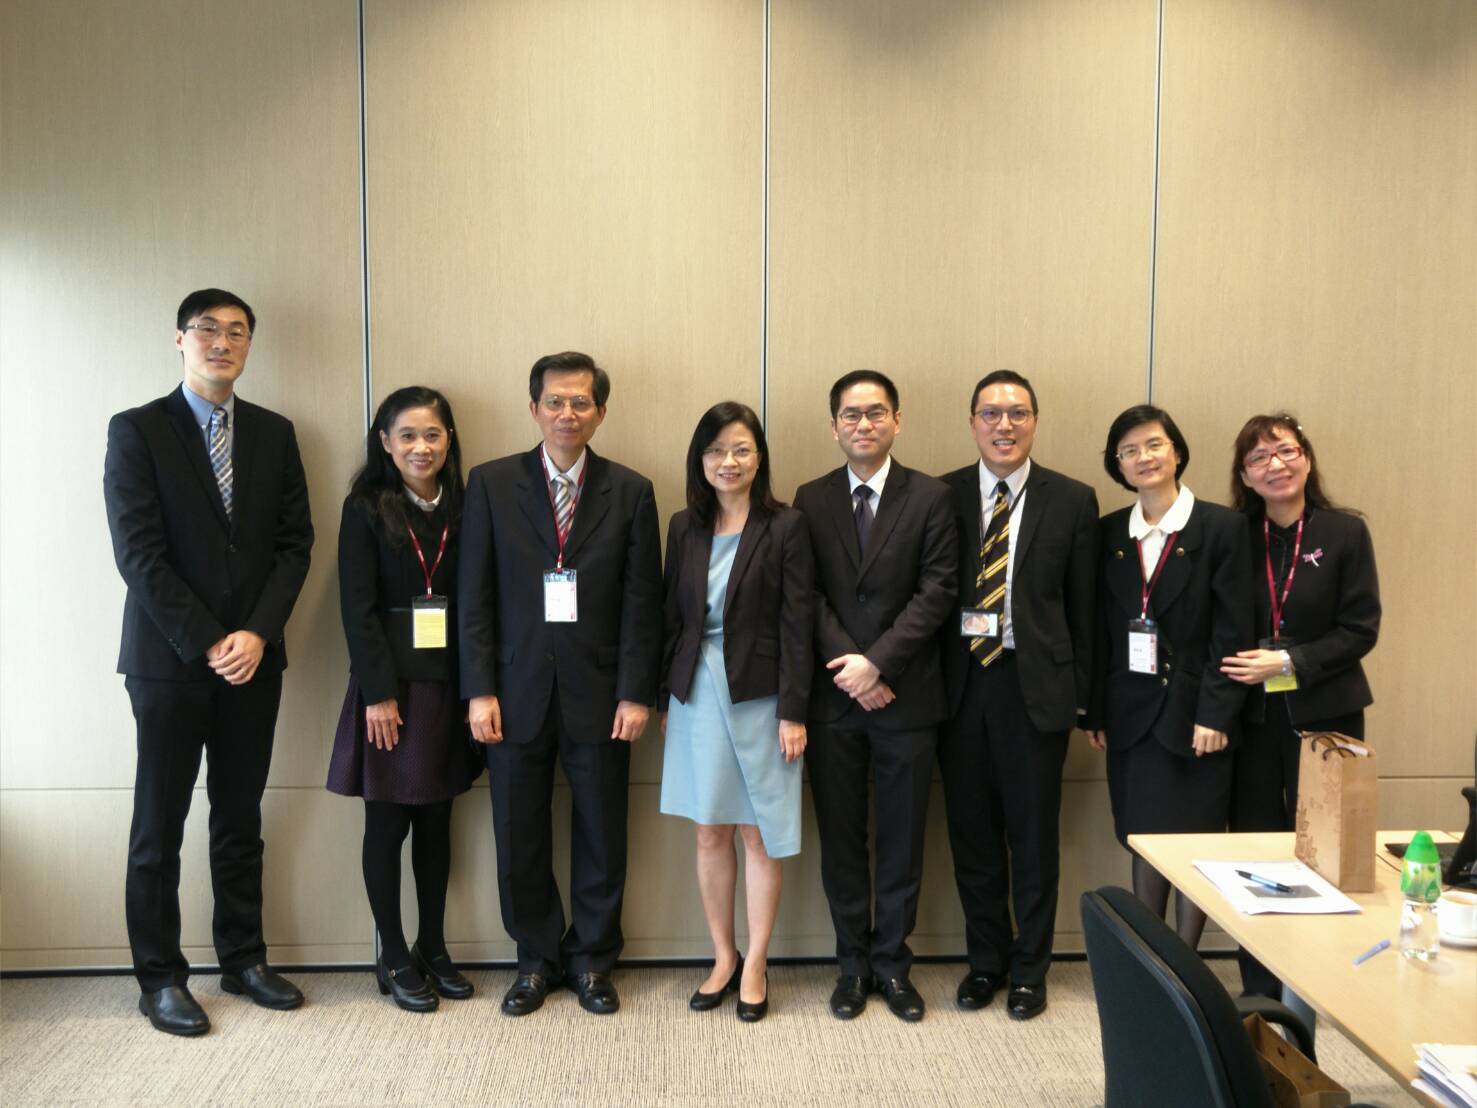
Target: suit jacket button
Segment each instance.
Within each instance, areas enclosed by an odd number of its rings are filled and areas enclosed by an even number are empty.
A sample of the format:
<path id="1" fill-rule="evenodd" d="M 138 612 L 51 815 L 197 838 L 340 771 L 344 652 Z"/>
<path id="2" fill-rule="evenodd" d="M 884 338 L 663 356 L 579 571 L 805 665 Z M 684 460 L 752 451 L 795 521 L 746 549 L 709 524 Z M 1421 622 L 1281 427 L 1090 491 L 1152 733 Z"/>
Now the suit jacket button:
<path id="1" fill-rule="evenodd" d="M 1123 559 L 1125 556 L 1124 551 L 1120 549 L 1115 551 L 1115 558 L 1119 559 Z"/>
<path id="2" fill-rule="evenodd" d="M 1168 682 L 1168 678 L 1161 678 L 1161 686 L 1167 686 Z"/>
<path id="3" fill-rule="evenodd" d="M 233 554 L 237 552 L 237 547 L 234 543 L 232 544 L 228 544 L 227 548 L 228 552 Z"/>
<path id="4" fill-rule="evenodd" d="M 865 593 L 861 593 L 859 592 L 856 597 L 859 604 L 865 604 L 867 599 Z"/>

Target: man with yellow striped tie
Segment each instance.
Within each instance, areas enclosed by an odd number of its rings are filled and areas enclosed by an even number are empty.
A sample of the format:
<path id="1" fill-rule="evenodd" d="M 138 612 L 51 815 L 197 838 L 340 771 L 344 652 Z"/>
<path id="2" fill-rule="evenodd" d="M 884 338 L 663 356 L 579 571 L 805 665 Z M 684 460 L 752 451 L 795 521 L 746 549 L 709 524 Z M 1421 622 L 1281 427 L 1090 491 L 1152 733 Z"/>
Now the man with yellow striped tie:
<path id="1" fill-rule="evenodd" d="M 1057 898 L 1061 777 L 1070 731 L 1088 702 L 1092 670 L 1098 504 L 1092 488 L 1029 460 L 1039 416 L 1035 392 L 1026 378 L 1008 369 L 984 376 L 972 393 L 969 420 L 980 459 L 942 478 L 954 497 L 959 542 L 958 623 L 945 626 L 943 660 L 951 717 L 940 734 L 939 751 L 956 879 L 965 916 L 969 970 L 955 993 L 959 1008 L 975 1011 L 989 1004 L 997 990 L 1009 983 L 1008 1012 L 1013 1019 L 1030 1019 L 1044 1010 Z M 1012 935 L 1009 896 L 1013 896 L 1018 931 Z"/>

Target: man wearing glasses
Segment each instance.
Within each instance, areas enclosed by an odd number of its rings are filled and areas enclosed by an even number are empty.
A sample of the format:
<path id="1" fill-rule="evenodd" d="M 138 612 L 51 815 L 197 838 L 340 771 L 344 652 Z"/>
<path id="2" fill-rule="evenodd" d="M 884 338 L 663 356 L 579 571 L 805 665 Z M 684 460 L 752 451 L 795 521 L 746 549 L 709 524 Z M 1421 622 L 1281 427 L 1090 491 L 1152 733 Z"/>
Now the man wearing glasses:
<path id="1" fill-rule="evenodd" d="M 901 423 L 895 384 L 881 373 L 859 369 L 840 378 L 830 390 L 831 428 L 847 464 L 797 489 L 795 505 L 807 518 L 815 556 L 817 673 L 812 685 L 807 761 L 820 836 L 822 877 L 835 928 L 840 974 L 829 1004 L 837 1019 L 859 1016 L 873 987 L 882 992 L 893 1014 L 909 1022 L 924 1018 L 924 1000 L 910 981 L 912 954 L 906 941 L 914 926 L 922 873 L 925 825 L 937 731 L 945 712 L 938 630 L 953 609 L 957 553 L 952 504 L 943 483 L 896 463 L 890 452 Z M 874 796 L 876 833 L 875 900 L 868 846 L 868 784 Z"/>
<path id="2" fill-rule="evenodd" d="M 521 1016 L 539 1009 L 549 992 L 567 980 L 588 1012 L 615 1013 L 620 1001 L 610 975 L 623 944 L 621 917 L 626 871 L 627 791 L 631 745 L 641 734 L 656 696 L 662 636 L 662 597 L 658 524 L 652 484 L 645 477 L 595 454 L 587 445 L 605 417 L 610 377 L 584 353 L 568 352 L 539 358 L 530 372 L 530 411 L 543 439 L 533 450 L 477 466 L 469 474 L 459 570 L 461 686 L 474 738 L 485 745 L 498 863 L 498 883 L 503 925 L 517 944 L 518 974 L 501 1005 L 506 1016 Z M 567 929 L 552 865 L 551 806 L 556 758 L 563 768 L 571 791 L 571 921 Z"/>
<path id="3" fill-rule="evenodd" d="M 137 764 L 125 894 L 127 924 L 142 1011 L 159 1031 L 194 1036 L 209 1030 L 209 1019 L 187 989 L 189 966 L 180 948 L 180 847 L 203 750 L 206 754 L 210 868 L 215 900 L 213 933 L 223 989 L 275 1010 L 300 1006 L 302 992 L 269 968 L 262 928 L 262 861 L 260 801 L 266 784 L 286 657 L 282 633 L 307 573 L 313 537 L 306 484 L 293 426 L 286 418 L 236 397 L 233 386 L 244 370 L 255 324 L 252 308 L 231 292 L 209 288 L 189 294 L 178 308 L 175 344 L 183 358 L 184 384 L 163 398 L 114 416 L 109 422 L 103 493 L 117 566 L 127 587 L 119 662 L 137 725 Z"/>
<path id="4" fill-rule="evenodd" d="M 1044 1011 L 1058 889 L 1061 779 L 1070 731 L 1090 700 L 1099 506 L 1092 488 L 1030 461 L 1039 412 L 1030 381 L 1007 369 L 984 376 L 973 391 L 969 419 L 980 459 L 943 478 L 953 495 L 959 539 L 956 613 L 944 632 L 944 663 L 952 716 L 940 736 L 939 752 L 956 880 L 965 916 L 969 971 L 956 989 L 956 1004 L 967 1011 L 984 1008 L 1008 981 L 1007 1011 L 1011 1019 L 1028 1020 Z M 1019 931 L 1012 938 L 1010 895 Z"/>

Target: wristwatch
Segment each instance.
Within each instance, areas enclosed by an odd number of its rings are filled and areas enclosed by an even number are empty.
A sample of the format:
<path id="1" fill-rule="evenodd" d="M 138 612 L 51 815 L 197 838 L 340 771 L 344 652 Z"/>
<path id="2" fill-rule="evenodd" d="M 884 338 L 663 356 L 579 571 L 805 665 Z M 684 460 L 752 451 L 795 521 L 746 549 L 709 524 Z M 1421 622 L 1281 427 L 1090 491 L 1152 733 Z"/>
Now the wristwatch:
<path id="1" fill-rule="evenodd" d="M 1282 676 L 1290 676 L 1294 673 L 1293 664 L 1290 654 L 1286 649 L 1280 652 L 1282 659 L 1282 666 L 1280 672 Z"/>

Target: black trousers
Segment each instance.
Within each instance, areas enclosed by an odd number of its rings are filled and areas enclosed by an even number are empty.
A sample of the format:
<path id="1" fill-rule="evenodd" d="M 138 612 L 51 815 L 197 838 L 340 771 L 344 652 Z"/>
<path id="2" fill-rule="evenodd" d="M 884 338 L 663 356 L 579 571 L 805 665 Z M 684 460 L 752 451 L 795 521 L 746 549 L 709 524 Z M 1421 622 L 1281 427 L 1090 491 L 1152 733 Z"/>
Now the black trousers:
<path id="1" fill-rule="evenodd" d="M 939 752 L 955 875 L 966 922 L 966 944 L 971 971 L 1005 975 L 1016 985 L 1043 984 L 1050 962 L 1058 897 L 1061 782 L 1070 731 L 1045 734 L 1032 724 L 1024 702 L 1014 652 L 1007 652 L 988 668 L 971 665 L 959 713 L 942 729 Z M 1011 899 L 1018 929 L 1012 938 Z"/>
<path id="2" fill-rule="evenodd" d="M 213 940 L 222 972 L 235 972 L 267 960 L 262 928 L 262 843 L 260 805 L 267 778 L 281 691 L 281 673 L 259 673 L 245 686 L 232 686 L 218 679 L 202 682 L 171 682 L 130 676 L 125 680 L 137 726 L 137 763 L 125 892 L 126 918 L 136 977 L 142 989 L 150 992 L 188 980 L 189 966 L 180 948 L 180 850 L 202 754 L 207 758 L 206 792 L 209 803 L 209 858 L 214 901 Z"/>
<path id="3" fill-rule="evenodd" d="M 485 746 L 498 862 L 499 897 L 504 927 L 517 944 L 519 973 L 535 972 L 553 979 L 585 972 L 610 973 L 624 944 L 621 921 L 627 862 L 627 823 L 630 744 L 605 737 L 595 742 L 577 741 L 563 725 L 555 694 L 543 727 L 534 740 L 523 744 L 504 742 Z M 567 931 L 559 890 L 553 871 L 552 801 L 556 756 L 571 790 L 570 922 Z"/>
<path id="4" fill-rule="evenodd" d="M 913 956 L 906 941 L 915 926 L 922 875 L 926 819 L 937 731 L 933 728 L 897 731 L 866 726 L 865 713 L 855 707 L 836 724 L 813 724 L 805 754 L 820 836 L 822 878 L 835 929 L 840 972 L 845 975 L 908 978 Z M 875 808 L 875 901 L 868 845 L 869 784 Z"/>
<path id="5" fill-rule="evenodd" d="M 1295 830 L 1301 745 L 1297 732 L 1335 731 L 1362 740 L 1364 736 L 1364 714 L 1362 710 L 1325 720 L 1307 722 L 1294 728 L 1284 692 L 1267 694 L 1264 721 L 1247 725 L 1234 757 L 1230 831 L 1239 832 Z M 1280 998 L 1281 982 L 1264 966 L 1244 950 L 1237 951 L 1245 993 Z"/>

